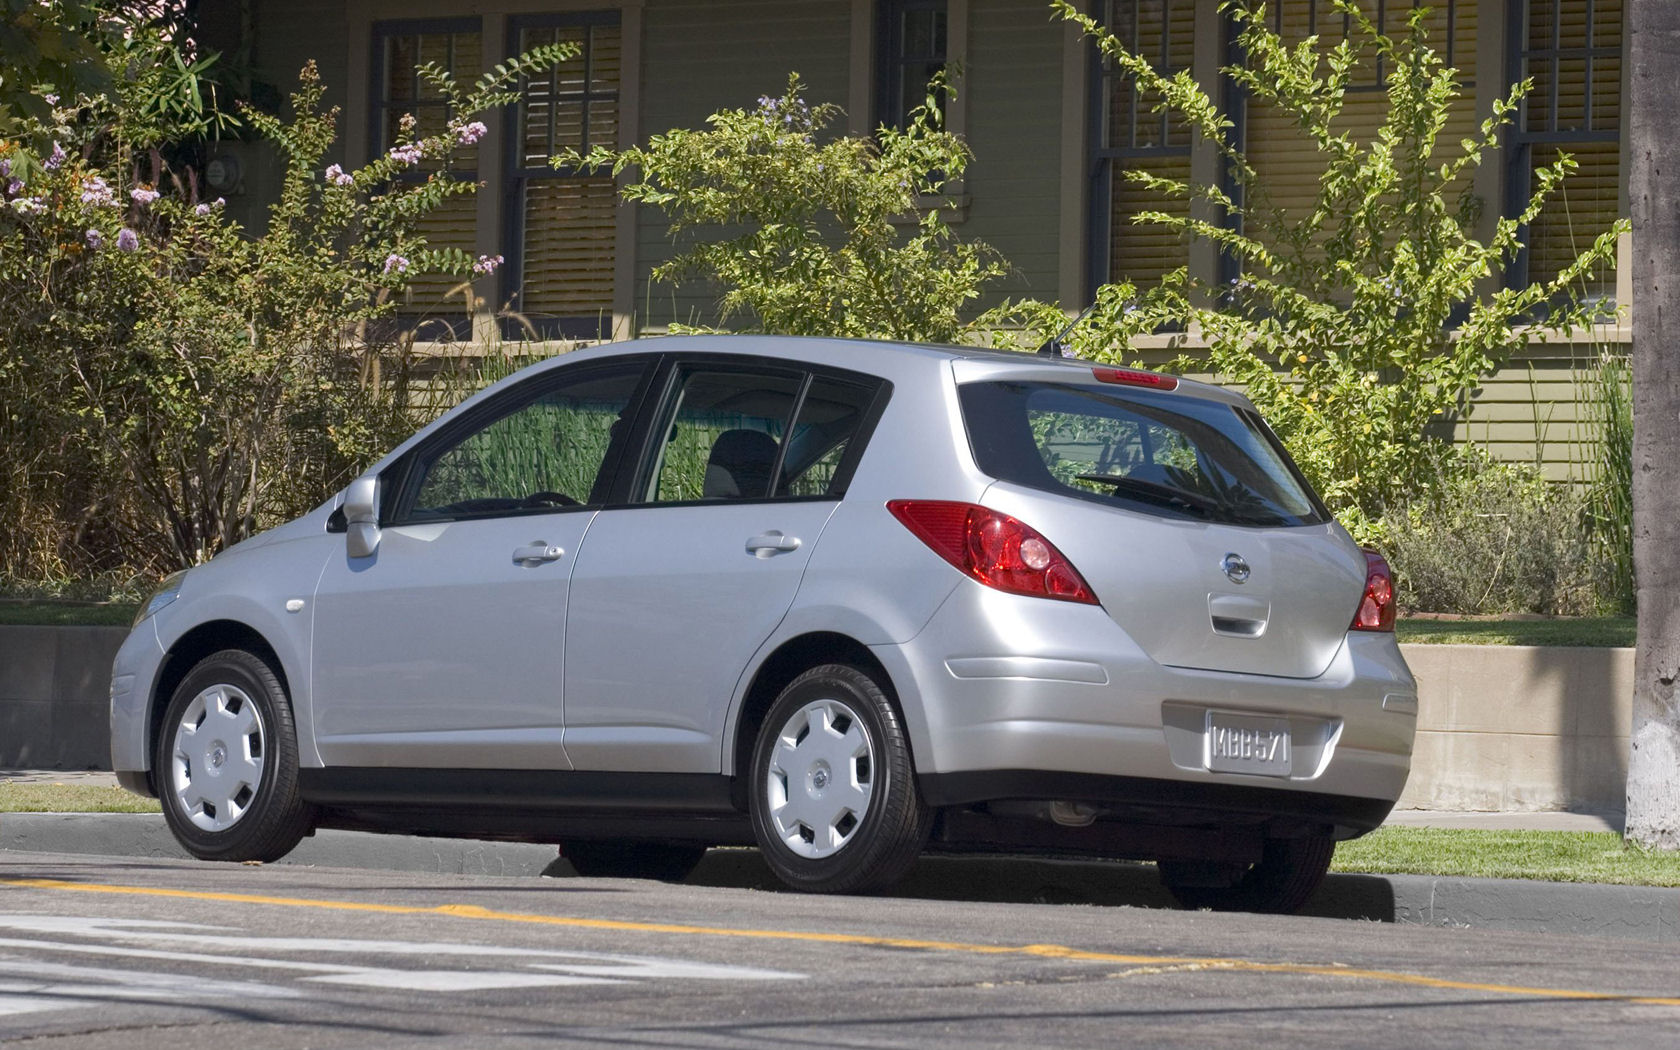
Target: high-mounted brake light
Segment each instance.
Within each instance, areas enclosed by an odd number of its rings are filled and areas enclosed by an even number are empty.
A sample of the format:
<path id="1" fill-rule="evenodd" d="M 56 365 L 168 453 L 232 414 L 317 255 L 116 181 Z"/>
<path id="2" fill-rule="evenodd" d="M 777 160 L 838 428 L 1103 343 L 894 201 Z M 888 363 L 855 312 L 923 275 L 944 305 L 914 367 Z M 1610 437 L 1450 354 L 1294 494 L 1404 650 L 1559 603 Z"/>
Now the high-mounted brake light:
<path id="1" fill-rule="evenodd" d="M 1095 367 L 1092 371 L 1095 378 L 1099 381 L 1108 383 L 1149 387 L 1165 391 L 1174 390 L 1179 383 L 1176 377 L 1147 371 L 1107 367 Z"/>
<path id="2" fill-rule="evenodd" d="M 1017 519 L 982 506 L 961 502 L 922 500 L 895 500 L 886 504 L 890 512 L 929 547 L 967 575 L 981 583 L 1006 592 L 1089 604 L 1099 604 L 1089 585 L 1060 551 L 1037 531 Z"/>
<path id="3" fill-rule="evenodd" d="M 1392 632 L 1394 628 L 1396 609 L 1393 574 L 1388 564 L 1381 554 L 1367 548 L 1364 552 L 1367 568 L 1367 576 L 1363 596 L 1351 626 L 1353 630 L 1380 632 Z"/>

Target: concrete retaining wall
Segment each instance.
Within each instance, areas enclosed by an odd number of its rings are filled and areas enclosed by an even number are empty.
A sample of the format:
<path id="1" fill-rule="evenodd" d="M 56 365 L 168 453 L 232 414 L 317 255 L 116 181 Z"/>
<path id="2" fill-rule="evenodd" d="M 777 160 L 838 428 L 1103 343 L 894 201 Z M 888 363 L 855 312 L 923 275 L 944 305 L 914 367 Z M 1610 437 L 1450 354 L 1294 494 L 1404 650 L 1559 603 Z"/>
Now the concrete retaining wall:
<path id="1" fill-rule="evenodd" d="M 118 627 L 0 626 L 0 769 L 109 769 L 109 688 L 111 663 L 128 630 Z"/>
<path id="2" fill-rule="evenodd" d="M 1563 809 L 1607 813 L 1623 810 L 1633 674 L 1633 650 L 1554 647 L 1408 645 L 1402 649 L 1420 684 L 1419 730 L 1412 774 L 1399 808 L 1459 811 L 1534 811 Z M 85 769 L 108 768 L 108 679 L 110 663 L 126 632 L 123 628 L 0 627 L 0 769 Z"/>

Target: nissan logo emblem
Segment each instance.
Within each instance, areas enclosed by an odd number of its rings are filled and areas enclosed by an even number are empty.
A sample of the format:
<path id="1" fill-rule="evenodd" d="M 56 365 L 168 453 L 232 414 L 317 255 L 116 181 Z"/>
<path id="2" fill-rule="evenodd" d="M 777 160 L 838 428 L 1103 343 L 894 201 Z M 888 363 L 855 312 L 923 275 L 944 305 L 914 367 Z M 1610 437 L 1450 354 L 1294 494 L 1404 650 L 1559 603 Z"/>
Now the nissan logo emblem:
<path id="1" fill-rule="evenodd" d="M 1242 584 L 1249 578 L 1251 570 L 1249 565 L 1244 558 L 1235 553 L 1227 553 L 1221 561 L 1220 566 L 1225 575 L 1234 583 Z"/>

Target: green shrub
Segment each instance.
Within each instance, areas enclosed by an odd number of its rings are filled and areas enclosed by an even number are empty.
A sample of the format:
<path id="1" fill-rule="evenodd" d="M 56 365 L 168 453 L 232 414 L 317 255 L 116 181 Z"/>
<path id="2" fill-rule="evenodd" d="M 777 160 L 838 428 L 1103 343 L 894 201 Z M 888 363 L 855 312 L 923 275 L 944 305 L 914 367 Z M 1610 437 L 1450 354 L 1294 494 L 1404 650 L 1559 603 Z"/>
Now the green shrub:
<path id="1" fill-rule="evenodd" d="M 1588 501 L 1575 486 L 1546 482 L 1533 467 L 1495 462 L 1479 452 L 1470 452 L 1439 467 L 1439 483 L 1431 490 L 1395 502 L 1377 520 L 1373 531 L 1395 570 L 1400 604 L 1405 611 L 1481 614 L 1522 613 L 1556 615 L 1586 615 L 1600 611 L 1599 593 L 1611 568 L 1581 522 Z"/>

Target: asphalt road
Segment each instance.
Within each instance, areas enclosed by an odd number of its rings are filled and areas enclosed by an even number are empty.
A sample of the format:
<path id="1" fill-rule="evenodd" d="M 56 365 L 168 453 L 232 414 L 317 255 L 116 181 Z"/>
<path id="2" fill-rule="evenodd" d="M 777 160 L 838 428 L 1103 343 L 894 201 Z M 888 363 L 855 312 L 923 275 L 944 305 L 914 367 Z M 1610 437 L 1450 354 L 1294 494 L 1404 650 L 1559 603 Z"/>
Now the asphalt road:
<path id="1" fill-rule="evenodd" d="M 743 888 L 579 879 L 478 877 L 12 853 L 0 862 L 0 1045 L 149 1048 L 454 1046 L 803 1047 L 1433 1047 L 1672 1047 L 1680 1045 L 1680 952 L 1671 947 L 1589 938 L 1410 927 L 1333 919 L 1188 913 L 1131 907 L 885 897 L 821 898 Z"/>

